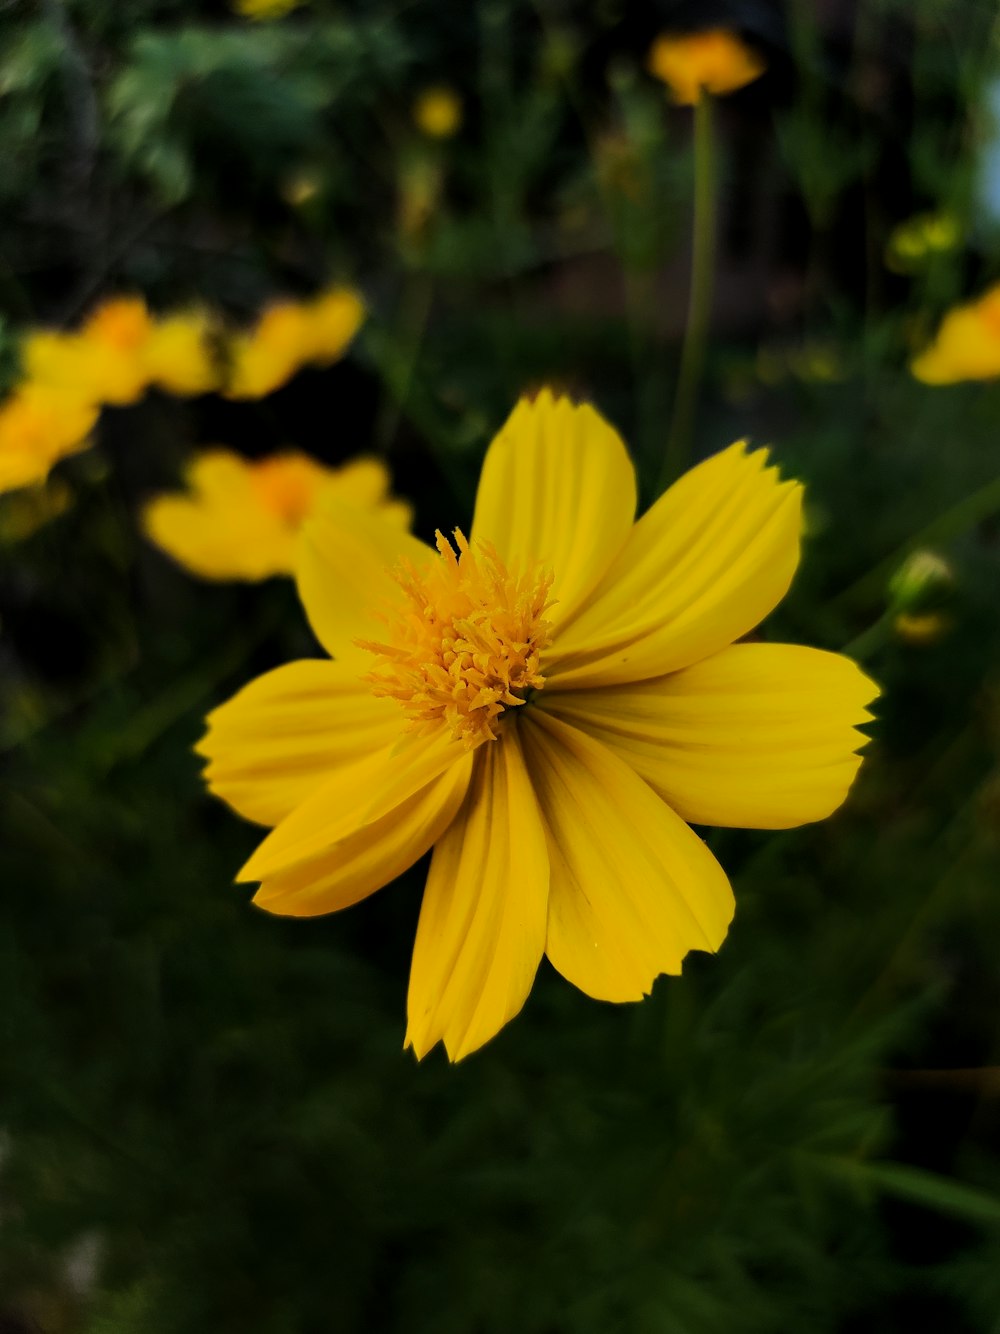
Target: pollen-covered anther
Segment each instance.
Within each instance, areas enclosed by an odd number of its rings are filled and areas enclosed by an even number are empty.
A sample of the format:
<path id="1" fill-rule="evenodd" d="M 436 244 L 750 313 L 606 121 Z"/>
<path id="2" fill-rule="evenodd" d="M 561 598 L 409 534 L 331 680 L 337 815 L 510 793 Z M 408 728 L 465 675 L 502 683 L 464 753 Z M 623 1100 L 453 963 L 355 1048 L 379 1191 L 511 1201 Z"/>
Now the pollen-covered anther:
<path id="1" fill-rule="evenodd" d="M 378 666 L 367 678 L 376 695 L 397 699 L 415 731 L 431 732 L 444 723 L 471 748 L 498 737 L 502 716 L 508 708 L 523 705 L 530 691 L 542 689 L 541 655 L 550 640 L 550 626 L 544 619 L 552 577 L 537 567 L 523 571 L 509 571 L 491 544 L 477 541 L 474 550 L 460 530 L 454 530 L 455 549 L 439 531 L 436 535 L 439 558 L 424 571 L 405 564 L 395 572 L 405 603 L 386 618 L 388 642 L 358 641 L 379 659 Z"/>

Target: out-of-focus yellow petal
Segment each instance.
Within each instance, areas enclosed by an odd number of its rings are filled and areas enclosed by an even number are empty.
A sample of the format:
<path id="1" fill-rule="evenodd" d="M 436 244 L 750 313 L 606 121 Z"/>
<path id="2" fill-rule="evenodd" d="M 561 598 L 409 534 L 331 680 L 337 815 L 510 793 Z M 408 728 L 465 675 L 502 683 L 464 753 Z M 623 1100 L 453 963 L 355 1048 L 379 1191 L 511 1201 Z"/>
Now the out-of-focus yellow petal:
<path id="1" fill-rule="evenodd" d="M 871 717 L 866 708 L 879 691 L 851 660 L 841 655 L 799 646 L 753 643 L 735 645 L 693 666 L 661 678 L 636 684 L 539 696 L 539 706 L 597 739 L 623 759 L 685 820 L 698 824 L 774 829 L 791 827 L 825 818 L 843 802 L 862 759 L 855 752 L 868 741 L 856 728 Z"/>
<path id="2" fill-rule="evenodd" d="M 28 380 L 22 383 L 0 405 L 0 492 L 43 481 L 55 463 L 61 458 L 86 448 L 99 413 L 99 407 L 72 391 L 53 385 Z"/>
<path id="3" fill-rule="evenodd" d="M 533 400 L 523 397 L 488 449 L 482 470 L 471 537 L 473 541 L 492 541 L 508 568 L 524 562 L 539 563 L 553 572 L 552 599 L 548 620 L 556 626 L 565 621 L 601 578 L 628 538 L 636 510 L 635 471 L 619 435 L 590 405 L 578 405 L 545 389 Z"/>
<path id="4" fill-rule="evenodd" d="M 403 595 L 391 572 L 405 560 L 420 568 L 436 556 L 432 549 L 394 524 L 387 523 L 375 513 L 366 513 L 332 495 L 323 495 L 314 515 L 303 526 L 296 571 L 299 595 L 314 632 L 326 651 L 336 658 L 373 665 L 371 654 L 355 644 L 360 639 L 379 641 L 385 633 L 381 613 L 399 604 Z"/>
<path id="5" fill-rule="evenodd" d="M 676 104 L 695 105 L 703 89 L 713 95 L 725 94 L 736 90 L 757 79 L 767 69 L 764 60 L 734 33 L 724 29 L 712 29 L 684 34 L 663 34 L 656 39 L 649 53 L 648 68 L 652 74 L 667 85 Z"/>
<path id="6" fill-rule="evenodd" d="M 296 549 L 296 529 L 285 521 L 279 512 L 265 507 L 253 482 L 252 464 L 229 450 L 218 449 L 204 452 L 193 460 L 186 472 L 190 493 L 167 494 L 152 499 L 142 510 L 142 525 L 147 537 L 184 567 L 202 578 L 224 580 L 258 580 L 293 571 Z"/>
<path id="7" fill-rule="evenodd" d="M 410 976 L 406 1043 L 419 1059 L 440 1040 L 454 1061 L 479 1048 L 523 1008 L 545 945 L 548 863 L 545 835 L 516 730 L 512 728 L 500 741 L 480 747 L 463 809 L 435 847 L 423 899 Z"/>
<path id="8" fill-rule="evenodd" d="M 194 396 L 211 392 L 219 388 L 221 381 L 220 369 L 212 345 L 213 324 L 206 312 L 194 311 L 164 317 L 155 323 L 145 349 L 145 360 L 149 381 L 168 392 L 180 396 Z"/>
<path id="9" fill-rule="evenodd" d="M 915 378 L 929 385 L 943 385 L 969 380 L 984 380 L 1000 377 L 1000 285 L 990 290 L 976 301 L 957 306 L 945 316 L 932 343 L 911 362 L 911 371 Z"/>
<path id="10" fill-rule="evenodd" d="M 433 738 L 405 732 L 400 740 L 378 752 L 340 766 L 300 804 L 266 837 L 236 878 L 242 881 L 267 881 L 291 871 L 295 867 L 326 856 L 339 843 L 390 814 L 455 765 L 467 761 L 468 750 L 445 734 Z"/>
<path id="11" fill-rule="evenodd" d="M 721 650 L 756 627 L 785 595 L 798 564 L 802 489 L 798 482 L 779 482 L 776 468 L 766 466 L 767 450 L 748 453 L 741 442 L 695 467 L 674 484 L 636 524 L 622 551 L 581 610 L 561 631 L 545 660 L 546 690 L 574 689 L 646 679 L 680 669 Z"/>
<path id="12" fill-rule="evenodd" d="M 473 756 L 467 753 L 448 769 L 384 815 L 358 829 L 315 858 L 295 864 L 264 879 L 253 901 L 267 911 L 288 916 L 317 916 L 349 906 L 397 878 L 432 847 L 452 823 L 462 805 L 473 767 Z"/>
<path id="13" fill-rule="evenodd" d="M 304 660 L 286 664 L 254 680 L 207 717 L 207 732 L 195 749 L 209 760 L 203 775 L 210 789 L 246 818 L 268 826 L 276 825 L 304 801 L 341 765 L 351 765 L 391 746 L 401 732 L 400 712 L 393 701 L 376 698 L 357 673 L 329 660 Z"/>
<path id="14" fill-rule="evenodd" d="M 311 300 L 303 302 L 285 301 L 277 302 L 264 312 L 252 330 L 231 336 L 228 347 L 229 375 L 224 392 L 227 397 L 238 399 L 263 397 L 277 389 L 307 364 L 328 365 L 342 355 L 362 323 L 365 312 L 364 304 L 357 292 L 349 288 L 337 287 L 325 290 Z"/>
<path id="15" fill-rule="evenodd" d="M 359 294 L 351 288 L 335 287 L 322 292 L 302 307 L 305 322 L 304 339 L 304 359 L 319 365 L 329 365 L 341 356 L 358 331 L 365 317 L 365 306 Z"/>
<path id="16" fill-rule="evenodd" d="M 230 369 L 224 395 L 233 399 L 252 399 L 266 396 L 288 381 L 308 358 L 308 337 L 307 320 L 301 305 L 287 301 L 274 304 L 265 312 L 252 330 L 231 336 L 228 349 Z"/>
<path id="17" fill-rule="evenodd" d="M 619 757 L 578 730 L 537 710 L 519 720 L 527 762 L 547 829 L 551 870 L 546 953 L 557 970 L 588 995 L 610 1001 L 636 1000 L 647 994 L 658 974 L 680 973 L 683 957 L 692 949 L 716 951 L 725 937 L 734 909 L 733 894 L 723 871 L 703 843 Z"/>

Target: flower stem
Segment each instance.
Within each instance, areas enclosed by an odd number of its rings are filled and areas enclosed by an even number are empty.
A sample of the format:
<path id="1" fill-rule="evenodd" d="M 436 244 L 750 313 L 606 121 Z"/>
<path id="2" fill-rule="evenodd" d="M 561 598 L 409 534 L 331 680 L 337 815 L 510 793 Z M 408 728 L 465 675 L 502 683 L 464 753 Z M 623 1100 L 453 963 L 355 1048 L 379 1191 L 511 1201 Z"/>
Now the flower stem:
<path id="1" fill-rule="evenodd" d="M 712 96 L 703 89 L 694 108 L 694 180 L 692 264 L 688 312 L 671 424 L 660 477 L 660 489 L 664 488 L 684 470 L 689 456 L 695 412 L 704 364 L 711 306 L 713 269 L 716 244 L 716 163 Z"/>
<path id="2" fill-rule="evenodd" d="M 953 539 L 985 519 L 1000 511 L 1000 476 L 962 499 L 905 541 L 888 556 L 832 600 L 832 606 L 839 607 L 879 598 L 884 592 L 889 579 L 905 558 L 916 548 L 943 544 Z"/>

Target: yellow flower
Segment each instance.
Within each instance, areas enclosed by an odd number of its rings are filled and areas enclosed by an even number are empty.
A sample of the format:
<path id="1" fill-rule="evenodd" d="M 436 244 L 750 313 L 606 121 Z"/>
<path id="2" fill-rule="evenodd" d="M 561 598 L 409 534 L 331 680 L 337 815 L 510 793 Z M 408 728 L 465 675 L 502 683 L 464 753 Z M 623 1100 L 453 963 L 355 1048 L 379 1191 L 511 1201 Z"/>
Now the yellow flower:
<path id="1" fill-rule="evenodd" d="M 145 371 L 150 383 L 176 396 L 194 396 L 211 392 L 220 386 L 221 380 L 218 359 L 214 352 L 213 341 L 216 335 L 213 321 L 206 311 L 193 310 L 189 312 L 177 313 L 158 319 L 151 329 L 144 352 Z"/>
<path id="2" fill-rule="evenodd" d="M 933 342 L 912 361 L 910 369 L 915 378 L 929 385 L 942 385 L 968 380 L 983 380 L 1000 377 L 1000 284 L 990 289 L 977 300 L 957 306 L 945 316 Z"/>
<path id="3" fill-rule="evenodd" d="M 687 823 L 781 829 L 826 817 L 843 801 L 859 764 L 860 725 L 877 690 L 850 660 L 836 654 L 777 643 L 737 643 L 783 598 L 798 563 L 801 489 L 740 443 L 697 466 L 635 523 L 635 473 L 619 435 L 591 408 L 545 392 L 519 404 L 486 455 L 470 536 L 437 537 L 437 550 L 343 505 L 329 505 L 305 525 L 296 578 L 316 636 L 333 659 L 297 661 L 262 676 L 212 713 L 201 744 L 209 787 L 243 816 L 274 828 L 237 877 L 260 883 L 255 902 L 272 912 L 305 917 L 346 907 L 388 883 L 434 846 L 418 927 L 409 990 L 407 1043 L 420 1058 L 440 1040 L 455 1060 L 484 1044 L 523 1007 L 543 952 L 566 978 L 591 996 L 610 1001 L 640 1000 L 660 973 L 678 973 L 689 949 L 718 950 L 734 910 L 726 874 Z"/>
<path id="4" fill-rule="evenodd" d="M 281 18 L 301 5 L 302 0 L 233 0 L 233 8 L 236 13 L 253 21 L 266 21 Z"/>
<path id="5" fill-rule="evenodd" d="M 330 288 L 310 301 L 302 303 L 287 301 L 276 303 L 263 313 L 253 330 L 235 335 L 229 343 L 230 374 L 225 396 L 235 399 L 264 397 L 286 382 L 306 364 L 328 365 L 341 356 L 356 333 L 364 317 L 364 305 L 357 293 L 347 288 Z"/>
<path id="6" fill-rule="evenodd" d="M 423 134 L 431 138 L 442 139 L 453 137 L 461 127 L 463 111 L 461 100 L 454 90 L 446 86 L 435 86 L 423 90 L 414 103 L 412 112 L 414 123 Z"/>
<path id="7" fill-rule="evenodd" d="M 75 333 L 41 329 L 28 335 L 22 343 L 22 361 L 28 378 L 72 391 L 95 402 L 116 405 L 133 403 L 142 396 L 149 384 L 144 352 L 153 329 L 153 322 L 142 298 L 124 297 L 105 301 Z"/>
<path id="8" fill-rule="evenodd" d="M 767 69 L 764 60 L 732 32 L 724 29 L 713 29 L 689 34 L 663 34 L 656 39 L 650 51 L 648 65 L 650 72 L 669 87 L 674 102 L 681 105 L 695 105 L 703 91 L 713 95 L 719 95 L 734 91 L 757 79 Z"/>
<path id="9" fill-rule="evenodd" d="M 359 458 L 339 468 L 330 468 L 295 450 L 251 462 L 228 450 L 218 449 L 203 452 L 193 459 L 187 469 L 188 494 L 167 494 L 152 499 L 144 508 L 142 522 L 147 537 L 191 572 L 204 578 L 220 580 L 256 580 L 293 572 L 298 535 L 304 519 L 330 497 L 349 507 L 366 510 L 382 521 L 406 529 L 411 518 L 409 506 L 389 495 L 389 474 L 383 463 L 373 458 Z"/>
<path id="10" fill-rule="evenodd" d="M 0 492 L 44 481 L 52 467 L 59 459 L 86 448 L 99 413 L 99 407 L 72 390 L 28 380 L 22 383 L 0 406 Z"/>

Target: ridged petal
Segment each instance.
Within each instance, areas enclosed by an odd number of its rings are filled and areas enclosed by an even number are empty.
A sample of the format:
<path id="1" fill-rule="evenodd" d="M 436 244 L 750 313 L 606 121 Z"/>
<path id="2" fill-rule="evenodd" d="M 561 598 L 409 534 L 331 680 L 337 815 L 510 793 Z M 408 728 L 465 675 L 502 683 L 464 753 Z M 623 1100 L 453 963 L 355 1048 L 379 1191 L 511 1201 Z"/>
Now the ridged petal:
<path id="1" fill-rule="evenodd" d="M 264 879 L 253 901 L 269 912 L 291 916 L 312 916 L 332 912 L 353 904 L 397 878 L 431 847 L 452 823 L 464 799 L 472 770 L 472 755 L 468 753 L 438 777 L 380 817 L 338 842 L 322 855 L 295 864 Z"/>
<path id="2" fill-rule="evenodd" d="M 532 984 L 545 945 L 548 862 L 544 831 L 515 728 L 509 728 L 499 741 L 480 746 L 464 808 L 435 847 L 422 905 L 411 971 L 406 1042 L 420 1058 L 440 1040 L 454 1061 L 479 1048 L 522 1008 Z"/>
<path id="3" fill-rule="evenodd" d="M 209 760 L 204 775 L 211 790 L 246 818 L 273 827 L 317 790 L 340 766 L 353 765 L 392 745 L 401 733 L 401 716 L 396 702 L 374 697 L 355 669 L 327 660 L 305 660 L 289 663 L 256 679 L 207 716 L 208 731 L 195 749 Z"/>
<path id="4" fill-rule="evenodd" d="M 492 542 L 506 565 L 538 561 L 553 572 L 552 596 L 555 602 L 547 617 L 554 625 L 566 619 L 596 584 L 628 538 L 637 505 L 634 468 L 618 434 L 593 408 L 543 390 L 534 400 L 522 399 L 490 446 L 485 459 L 478 490 L 472 538 Z"/>
<path id="5" fill-rule="evenodd" d="M 588 733 L 624 759 L 683 819 L 699 824 L 771 829 L 786 828 L 825 818 L 842 803 L 862 760 L 855 752 L 868 741 L 856 728 L 871 717 L 866 708 L 879 690 L 848 657 L 799 646 L 755 643 L 734 645 L 690 668 L 647 682 L 541 696 L 539 706 Z"/>
<path id="6" fill-rule="evenodd" d="M 693 831 L 615 754 L 574 728 L 537 710 L 520 722 L 526 757 L 549 836 L 550 882 L 546 953 L 557 970 L 588 995 L 610 1001 L 636 1000 L 647 994 L 659 973 L 680 973 L 683 958 L 690 949 L 716 951 L 724 938 L 735 906 L 725 873 Z"/>
<path id="7" fill-rule="evenodd" d="M 798 562 L 801 521 L 801 487 L 796 482 L 779 482 L 776 468 L 766 466 L 766 450 L 749 453 L 739 443 L 694 468 L 670 488 L 638 522 L 623 550 L 585 604 L 546 654 L 543 667 L 550 689 L 573 689 L 639 680 L 675 671 L 716 653 L 753 629 L 780 601 L 790 584 Z"/>
<path id="8" fill-rule="evenodd" d="M 398 808 L 452 766 L 465 758 L 466 748 L 446 734 L 431 738 L 406 732 L 401 741 L 374 754 L 339 766 L 322 785 L 297 807 L 267 836 L 236 878 L 241 881 L 263 881 L 304 862 L 311 861 L 330 851 L 335 845 Z"/>
<path id="9" fill-rule="evenodd" d="M 298 591 L 312 628 L 325 649 L 335 658 L 373 665 L 372 655 L 355 644 L 358 638 L 380 641 L 386 630 L 379 616 L 398 601 L 401 592 L 391 573 L 404 560 L 418 567 L 435 557 L 433 550 L 401 528 L 376 515 L 369 515 L 334 497 L 323 497 L 302 529 L 296 574 Z"/>

